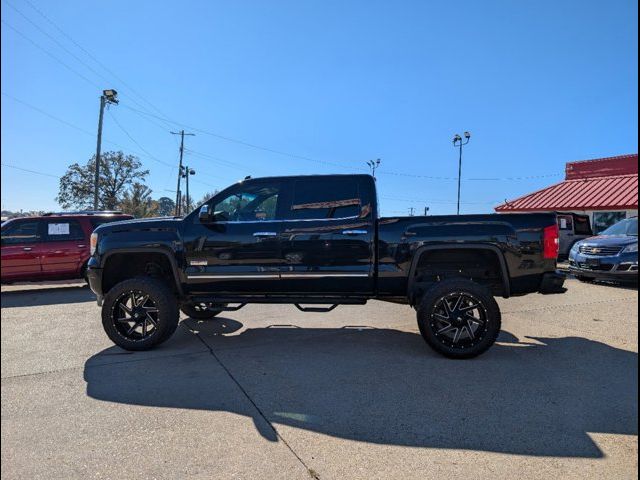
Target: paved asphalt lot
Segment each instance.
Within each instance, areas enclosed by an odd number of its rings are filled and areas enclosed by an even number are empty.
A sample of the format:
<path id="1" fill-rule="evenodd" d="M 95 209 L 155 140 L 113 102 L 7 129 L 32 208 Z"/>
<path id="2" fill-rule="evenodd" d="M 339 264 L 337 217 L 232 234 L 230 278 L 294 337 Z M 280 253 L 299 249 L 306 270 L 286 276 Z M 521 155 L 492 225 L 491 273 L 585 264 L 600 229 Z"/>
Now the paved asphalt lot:
<path id="1" fill-rule="evenodd" d="M 85 286 L 2 286 L 2 478 L 257 478 L 261 479 L 592 478 L 637 478 L 638 290 L 602 285 L 584 285 L 570 279 L 566 295 L 546 296 L 535 295 L 500 301 L 504 316 L 500 342 L 482 357 L 468 361 L 450 361 L 431 352 L 418 334 L 413 309 L 374 301 L 363 307 L 340 307 L 329 314 L 301 313 L 292 306 L 250 306 L 211 322 L 184 321 L 171 341 L 151 352 L 129 353 L 112 346 L 103 332 L 93 295 Z"/>

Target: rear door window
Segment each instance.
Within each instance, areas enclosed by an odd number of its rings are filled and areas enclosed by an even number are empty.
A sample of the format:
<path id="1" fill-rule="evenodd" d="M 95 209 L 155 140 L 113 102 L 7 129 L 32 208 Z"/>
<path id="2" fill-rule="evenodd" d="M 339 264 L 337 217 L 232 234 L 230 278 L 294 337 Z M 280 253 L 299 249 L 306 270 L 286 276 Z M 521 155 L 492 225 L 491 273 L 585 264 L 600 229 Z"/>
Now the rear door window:
<path id="1" fill-rule="evenodd" d="M 8 225 L 2 230 L 1 239 L 2 245 L 15 245 L 29 243 L 35 243 L 40 241 L 41 237 L 39 229 L 40 225 L 39 221 L 35 220 L 33 221 L 22 221 L 13 223 Z"/>
<path id="2" fill-rule="evenodd" d="M 361 205 L 358 181 L 352 177 L 336 178 L 327 179 L 306 178 L 294 180 L 293 187 L 292 201 L 286 213 L 286 218 L 294 220 L 323 219 L 358 217 L 361 212 Z"/>
<path id="3" fill-rule="evenodd" d="M 84 240 L 85 236 L 80 224 L 77 220 L 67 219 L 58 219 L 54 220 L 46 221 L 45 232 L 45 237 L 47 241 L 63 241 Z"/>

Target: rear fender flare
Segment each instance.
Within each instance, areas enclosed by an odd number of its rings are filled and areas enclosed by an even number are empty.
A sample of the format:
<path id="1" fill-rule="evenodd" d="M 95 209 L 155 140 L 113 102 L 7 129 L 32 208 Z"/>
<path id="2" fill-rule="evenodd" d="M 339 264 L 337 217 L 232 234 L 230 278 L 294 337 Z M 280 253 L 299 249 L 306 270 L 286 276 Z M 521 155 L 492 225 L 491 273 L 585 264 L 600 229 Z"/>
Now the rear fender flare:
<path id="1" fill-rule="evenodd" d="M 436 250 L 450 250 L 454 249 L 465 250 L 485 250 L 493 252 L 497 256 L 500 267 L 503 286 L 503 297 L 506 298 L 510 297 L 510 279 L 506 262 L 502 251 L 497 247 L 493 245 L 479 244 L 462 244 L 458 245 L 430 245 L 419 247 L 414 254 L 411 266 L 409 272 L 407 294 L 411 293 L 415 279 L 415 275 L 420 258 L 424 253 Z"/>

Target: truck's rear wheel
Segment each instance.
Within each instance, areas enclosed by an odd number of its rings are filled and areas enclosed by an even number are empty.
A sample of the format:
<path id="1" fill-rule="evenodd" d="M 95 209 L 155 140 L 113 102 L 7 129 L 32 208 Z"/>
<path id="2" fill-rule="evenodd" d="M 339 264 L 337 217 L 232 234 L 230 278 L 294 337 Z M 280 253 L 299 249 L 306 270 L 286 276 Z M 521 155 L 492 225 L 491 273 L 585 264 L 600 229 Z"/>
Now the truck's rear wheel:
<path id="1" fill-rule="evenodd" d="M 175 330 L 179 320 L 176 298 L 171 291 L 161 280 L 145 277 L 126 280 L 114 286 L 105 297 L 102 309 L 102 322 L 106 333 L 115 344 L 127 350 L 139 351 L 149 349 L 168 339 Z"/>
<path id="2" fill-rule="evenodd" d="M 501 326 L 501 314 L 497 303 L 488 289 L 472 281 L 463 279 L 453 279 L 440 282 L 425 292 L 417 308 L 417 318 L 420 331 L 425 341 L 436 351 L 450 358 L 470 358 L 481 354 L 491 347 L 499 334 Z"/>
<path id="3" fill-rule="evenodd" d="M 185 303 L 180 306 L 180 310 L 189 317 L 198 320 L 206 320 L 214 317 L 221 313 L 226 304 L 198 303 Z"/>

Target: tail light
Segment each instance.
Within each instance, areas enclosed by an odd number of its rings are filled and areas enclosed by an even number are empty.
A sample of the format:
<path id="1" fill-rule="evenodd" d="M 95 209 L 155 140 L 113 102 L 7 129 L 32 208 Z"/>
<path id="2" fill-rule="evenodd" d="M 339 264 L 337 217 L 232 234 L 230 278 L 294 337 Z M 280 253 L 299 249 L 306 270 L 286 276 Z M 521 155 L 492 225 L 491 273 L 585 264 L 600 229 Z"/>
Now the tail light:
<path id="1" fill-rule="evenodd" d="M 557 259 L 559 252 L 559 228 L 557 224 L 544 228 L 543 235 L 543 257 L 546 259 Z"/>

